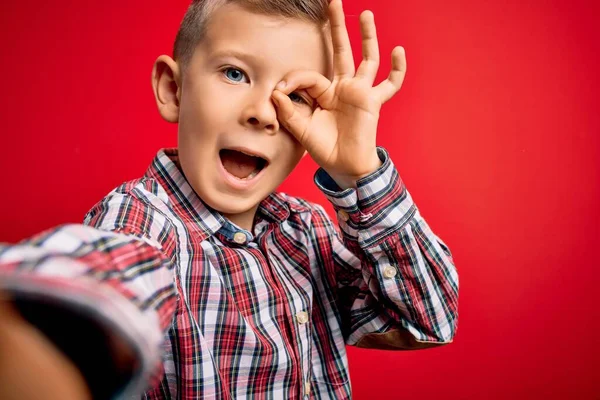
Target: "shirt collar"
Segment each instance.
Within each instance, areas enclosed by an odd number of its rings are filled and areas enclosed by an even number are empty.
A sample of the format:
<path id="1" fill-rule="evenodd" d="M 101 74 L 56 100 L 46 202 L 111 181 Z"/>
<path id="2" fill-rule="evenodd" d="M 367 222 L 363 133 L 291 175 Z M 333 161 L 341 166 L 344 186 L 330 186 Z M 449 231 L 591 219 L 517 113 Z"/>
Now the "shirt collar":
<path id="1" fill-rule="evenodd" d="M 230 226 L 227 220 L 217 211 L 209 207 L 199 198 L 186 179 L 180 167 L 178 152 L 177 148 L 167 148 L 159 151 L 152 162 L 145 175 L 146 178 L 155 180 L 165 189 L 175 213 L 182 219 L 188 228 L 194 230 L 199 240 L 203 240 L 219 231 L 225 225 Z M 257 217 L 276 223 L 281 223 L 288 219 L 291 212 L 302 212 L 308 209 L 298 204 L 290 204 L 285 194 L 272 193 L 260 203 L 257 212 Z"/>

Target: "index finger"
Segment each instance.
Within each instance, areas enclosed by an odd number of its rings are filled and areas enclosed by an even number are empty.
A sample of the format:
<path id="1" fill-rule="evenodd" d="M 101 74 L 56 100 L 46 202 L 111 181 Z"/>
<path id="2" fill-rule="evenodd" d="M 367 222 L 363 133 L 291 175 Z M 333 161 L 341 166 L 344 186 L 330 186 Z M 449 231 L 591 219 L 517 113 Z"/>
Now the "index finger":
<path id="1" fill-rule="evenodd" d="M 355 72 L 355 68 L 351 45 L 345 22 L 345 17 L 341 0 L 331 0 L 329 6 L 329 14 L 334 55 L 334 76 L 354 76 Z"/>
<path id="2" fill-rule="evenodd" d="M 331 87 L 331 81 L 316 71 L 306 70 L 299 70 L 288 73 L 276 87 L 276 89 L 287 95 L 297 90 L 306 90 L 309 96 L 317 101 L 322 102 L 322 96 L 328 92 Z M 330 98 L 331 94 L 324 97 Z"/>

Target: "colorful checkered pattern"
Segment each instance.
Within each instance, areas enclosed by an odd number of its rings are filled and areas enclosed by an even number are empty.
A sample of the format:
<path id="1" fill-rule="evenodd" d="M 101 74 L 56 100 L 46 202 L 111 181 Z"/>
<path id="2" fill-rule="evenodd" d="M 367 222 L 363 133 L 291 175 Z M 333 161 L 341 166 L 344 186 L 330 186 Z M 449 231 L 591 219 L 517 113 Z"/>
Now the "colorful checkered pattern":
<path id="1" fill-rule="evenodd" d="M 86 216 L 85 226 L 71 225 L 59 227 L 18 245 L 0 248 L 0 288 L 83 308 L 131 344 L 140 358 L 141 370 L 122 395 L 152 399 L 308 399 L 350 399 L 351 391 L 345 345 L 394 349 L 418 349 L 451 342 L 457 327 L 458 278 L 449 249 L 429 228 L 413 202 L 385 150 L 379 150 L 384 166 L 358 183 L 358 188 L 341 191 L 321 169 L 314 179 L 336 209 L 341 230 L 334 225 L 322 207 L 281 193 L 272 194 L 260 204 L 253 232 L 240 229 L 201 202 L 180 171 L 176 149 L 160 151 L 143 178 L 123 184 L 95 206 Z"/>

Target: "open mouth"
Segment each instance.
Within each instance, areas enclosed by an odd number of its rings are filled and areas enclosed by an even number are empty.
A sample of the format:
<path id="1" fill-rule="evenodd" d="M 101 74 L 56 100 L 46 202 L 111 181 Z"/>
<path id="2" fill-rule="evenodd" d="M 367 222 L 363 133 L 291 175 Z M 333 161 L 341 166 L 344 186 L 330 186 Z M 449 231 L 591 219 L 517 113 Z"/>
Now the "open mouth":
<path id="1" fill-rule="evenodd" d="M 236 150 L 228 149 L 222 149 L 219 153 L 222 164 L 225 170 L 231 175 L 240 180 L 250 180 L 260 173 L 268 164 L 267 160 L 259 156 Z"/>

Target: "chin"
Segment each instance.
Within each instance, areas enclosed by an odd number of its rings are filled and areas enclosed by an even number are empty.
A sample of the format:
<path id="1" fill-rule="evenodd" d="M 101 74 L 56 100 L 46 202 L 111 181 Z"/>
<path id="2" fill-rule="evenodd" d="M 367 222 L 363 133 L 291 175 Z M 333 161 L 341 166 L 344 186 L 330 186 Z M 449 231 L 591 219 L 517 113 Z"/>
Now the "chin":
<path id="1" fill-rule="evenodd" d="M 262 201 L 263 197 L 254 199 L 255 195 L 250 198 L 245 196 L 242 194 L 233 194 L 217 192 L 212 196 L 200 196 L 206 204 L 215 210 L 223 214 L 242 214 L 253 210 Z"/>

